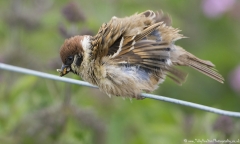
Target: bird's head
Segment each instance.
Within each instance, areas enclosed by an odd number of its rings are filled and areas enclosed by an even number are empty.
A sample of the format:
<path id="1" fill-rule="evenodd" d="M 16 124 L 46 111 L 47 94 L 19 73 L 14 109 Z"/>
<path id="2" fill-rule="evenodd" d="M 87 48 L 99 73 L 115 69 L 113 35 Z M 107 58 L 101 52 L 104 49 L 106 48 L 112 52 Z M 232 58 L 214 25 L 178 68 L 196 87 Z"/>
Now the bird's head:
<path id="1" fill-rule="evenodd" d="M 63 76 L 70 72 L 72 72 L 76 74 L 78 74 L 79 70 L 83 60 L 84 55 L 84 51 L 83 44 L 90 41 L 87 41 L 88 36 L 75 36 L 68 39 L 66 39 L 60 50 L 60 56 L 62 61 L 62 65 L 61 69 L 57 69 L 57 70 L 60 74 L 60 76 Z"/>

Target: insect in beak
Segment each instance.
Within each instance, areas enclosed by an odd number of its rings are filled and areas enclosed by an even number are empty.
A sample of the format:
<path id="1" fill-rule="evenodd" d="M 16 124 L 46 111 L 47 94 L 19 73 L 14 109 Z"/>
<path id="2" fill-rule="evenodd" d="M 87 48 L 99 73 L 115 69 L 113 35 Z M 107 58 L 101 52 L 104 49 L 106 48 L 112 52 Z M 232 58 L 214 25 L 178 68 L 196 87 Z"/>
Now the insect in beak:
<path id="1" fill-rule="evenodd" d="M 61 69 L 57 69 L 58 73 L 59 72 L 61 77 L 65 75 L 70 72 L 71 69 L 69 65 L 65 65 L 63 63 Z"/>

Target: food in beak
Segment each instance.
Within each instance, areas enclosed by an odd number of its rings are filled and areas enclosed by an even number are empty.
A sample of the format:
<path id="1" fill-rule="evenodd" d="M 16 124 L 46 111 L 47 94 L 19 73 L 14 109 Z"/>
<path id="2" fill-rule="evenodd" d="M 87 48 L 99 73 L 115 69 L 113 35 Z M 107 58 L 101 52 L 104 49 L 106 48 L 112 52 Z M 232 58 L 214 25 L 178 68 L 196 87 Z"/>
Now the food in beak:
<path id="1" fill-rule="evenodd" d="M 62 65 L 61 69 L 57 69 L 58 73 L 59 72 L 61 77 L 67 74 L 70 70 L 69 66 L 67 65 Z"/>

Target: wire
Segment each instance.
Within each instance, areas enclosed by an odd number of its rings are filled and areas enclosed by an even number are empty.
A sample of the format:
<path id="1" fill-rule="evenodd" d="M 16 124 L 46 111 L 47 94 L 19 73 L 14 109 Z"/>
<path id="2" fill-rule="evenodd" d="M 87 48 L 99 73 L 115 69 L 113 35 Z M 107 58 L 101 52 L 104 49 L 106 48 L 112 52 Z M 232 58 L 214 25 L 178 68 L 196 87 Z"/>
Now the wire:
<path id="1" fill-rule="evenodd" d="M 77 80 L 64 77 L 57 76 L 50 74 L 37 71 L 24 68 L 14 66 L 1 63 L 0 64 L 0 69 L 8 70 L 9 71 L 13 71 L 18 73 L 22 73 L 32 75 L 39 77 L 50 79 L 54 80 L 59 81 L 75 84 L 81 85 L 94 88 L 99 88 L 96 86 L 94 86 L 86 82 Z"/>
<path id="2" fill-rule="evenodd" d="M 150 94 L 144 93 L 140 94 L 144 97 L 145 97 L 158 100 L 164 101 L 177 104 L 186 106 L 191 107 L 202 110 L 218 114 L 229 116 L 236 117 L 240 117 L 240 112 L 236 112 L 223 110 L 202 105 L 194 103 L 181 100 L 170 98 L 162 96 Z"/>
<path id="3" fill-rule="evenodd" d="M 14 66 L 2 63 L 0 63 L 0 69 L 21 73 L 32 75 L 39 77 L 50 79 L 58 81 L 80 85 L 89 87 L 94 88 L 99 88 L 96 86 L 94 86 L 86 82 L 69 78 L 63 77 L 58 76 L 46 73 L 28 69 Z M 144 93 L 142 93 L 141 96 L 152 99 L 164 101 L 177 104 L 195 108 L 198 109 L 214 113 L 224 115 L 235 117 L 240 117 L 240 112 L 235 112 L 223 110 L 206 106 L 185 101 L 171 98 L 166 97 L 162 96 Z"/>

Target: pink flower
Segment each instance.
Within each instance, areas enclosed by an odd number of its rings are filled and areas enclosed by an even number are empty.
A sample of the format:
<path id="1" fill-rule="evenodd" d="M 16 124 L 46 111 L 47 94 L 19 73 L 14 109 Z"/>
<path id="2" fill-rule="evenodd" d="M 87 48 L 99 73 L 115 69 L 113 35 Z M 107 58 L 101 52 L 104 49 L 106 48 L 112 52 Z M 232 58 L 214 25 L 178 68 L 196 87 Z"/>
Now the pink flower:
<path id="1" fill-rule="evenodd" d="M 219 17 L 226 12 L 231 9 L 234 5 L 236 1 L 237 0 L 203 0 L 202 3 L 202 7 L 204 14 L 208 17 L 214 18 Z"/>
<path id="2" fill-rule="evenodd" d="M 240 92 L 240 66 L 238 66 L 230 75 L 230 83 L 231 87 L 237 92 Z"/>

